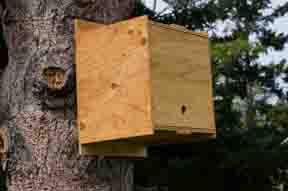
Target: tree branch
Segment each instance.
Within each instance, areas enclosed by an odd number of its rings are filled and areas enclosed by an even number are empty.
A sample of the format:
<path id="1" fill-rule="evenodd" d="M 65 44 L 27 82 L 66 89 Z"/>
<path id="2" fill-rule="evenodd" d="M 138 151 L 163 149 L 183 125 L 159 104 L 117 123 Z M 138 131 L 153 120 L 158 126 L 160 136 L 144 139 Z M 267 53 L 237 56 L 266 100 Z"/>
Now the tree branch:
<path id="1" fill-rule="evenodd" d="M 122 0 L 97 0 L 96 2 L 92 0 L 77 0 L 74 6 L 75 6 L 74 10 L 70 10 L 74 16 L 84 19 L 91 20 L 103 23 L 112 23 L 120 20 L 127 19 L 132 13 L 134 9 L 134 0 L 120 1 Z"/>
<path id="2" fill-rule="evenodd" d="M 9 16 L 12 17 L 22 18 L 23 17 L 47 17 L 55 15 L 70 17 L 96 21 L 102 23 L 111 23 L 128 18 L 133 13 L 135 0 L 96 0 L 51 0 L 29 0 L 29 2 L 25 1 L 23 4 L 23 0 L 8 0 L 6 5 L 9 10 Z M 30 14 L 28 15 L 22 15 L 24 14 Z M 29 9 L 29 11 L 26 10 Z"/>

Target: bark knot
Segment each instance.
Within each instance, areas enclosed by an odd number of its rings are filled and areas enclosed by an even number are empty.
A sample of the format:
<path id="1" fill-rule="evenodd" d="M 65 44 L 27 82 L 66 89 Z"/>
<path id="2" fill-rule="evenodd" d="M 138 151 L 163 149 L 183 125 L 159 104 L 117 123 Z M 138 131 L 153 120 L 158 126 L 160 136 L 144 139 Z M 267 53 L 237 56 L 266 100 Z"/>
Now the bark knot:
<path id="1" fill-rule="evenodd" d="M 65 85 L 65 71 L 63 69 L 55 67 L 48 67 L 43 70 L 43 76 L 46 81 L 47 81 L 48 89 L 52 91 L 58 91 L 63 89 Z"/>

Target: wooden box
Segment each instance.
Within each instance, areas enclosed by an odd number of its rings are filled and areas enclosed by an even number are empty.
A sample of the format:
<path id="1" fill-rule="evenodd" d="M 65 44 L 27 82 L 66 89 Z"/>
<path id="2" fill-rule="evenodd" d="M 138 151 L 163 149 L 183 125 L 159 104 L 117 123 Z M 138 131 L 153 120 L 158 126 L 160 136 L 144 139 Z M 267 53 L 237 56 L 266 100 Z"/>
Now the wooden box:
<path id="1" fill-rule="evenodd" d="M 215 131 L 212 90 L 211 71 L 208 35 L 204 33 L 191 32 L 179 27 L 160 24 L 149 21 L 147 17 L 140 17 L 107 26 L 100 25 L 91 22 L 76 20 L 76 52 L 77 100 L 80 150 L 82 154 L 88 154 L 110 156 L 146 156 L 146 148 L 151 145 L 183 143 L 215 137 Z"/>

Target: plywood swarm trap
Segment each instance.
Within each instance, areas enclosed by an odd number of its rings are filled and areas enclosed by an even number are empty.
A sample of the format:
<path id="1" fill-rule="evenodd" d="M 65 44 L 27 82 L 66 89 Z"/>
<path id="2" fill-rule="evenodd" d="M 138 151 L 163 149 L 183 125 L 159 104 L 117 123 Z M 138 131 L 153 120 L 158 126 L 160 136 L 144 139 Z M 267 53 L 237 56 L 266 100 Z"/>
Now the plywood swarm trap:
<path id="1" fill-rule="evenodd" d="M 211 69 L 209 51 L 209 41 L 206 33 L 196 33 L 178 27 L 151 22 L 144 16 L 106 26 L 86 21 L 76 20 L 76 62 L 78 119 L 80 150 L 82 155 L 97 155 L 121 157 L 147 157 L 147 147 L 152 145 L 175 144 L 201 140 L 215 137 L 214 111 L 212 93 Z"/>

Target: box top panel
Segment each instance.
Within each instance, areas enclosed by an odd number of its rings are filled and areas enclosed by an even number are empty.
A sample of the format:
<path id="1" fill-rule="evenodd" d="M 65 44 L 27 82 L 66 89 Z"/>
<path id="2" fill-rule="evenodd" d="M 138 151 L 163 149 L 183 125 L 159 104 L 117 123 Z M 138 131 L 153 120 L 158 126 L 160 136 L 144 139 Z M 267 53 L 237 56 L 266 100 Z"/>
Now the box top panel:
<path id="1" fill-rule="evenodd" d="M 179 32 L 181 32 L 192 35 L 197 36 L 204 38 L 208 38 L 208 33 L 206 32 L 196 32 L 189 30 L 183 26 L 172 24 L 169 25 L 156 22 L 150 20 L 147 22 L 151 25 L 158 26 L 156 27 L 161 27 L 168 30 L 175 30 Z M 80 20 L 82 19 L 76 19 L 75 26 L 76 26 L 76 30 L 80 31 L 81 30 L 90 30 L 88 29 L 94 30 L 101 27 L 108 26 L 110 25 L 107 25 L 101 24 L 90 21 Z M 123 21 L 116 24 L 122 23 L 126 23 L 128 21 Z M 148 18 L 145 16 L 141 17 L 144 18 Z"/>
<path id="2" fill-rule="evenodd" d="M 206 32 L 196 32 L 189 30 L 183 26 L 178 25 L 174 24 L 172 24 L 168 25 L 156 22 L 150 21 L 149 22 L 150 24 L 155 26 L 163 28 L 169 30 L 174 30 L 180 32 L 186 33 L 187 34 L 196 36 L 204 38 L 208 38 L 208 33 Z"/>

